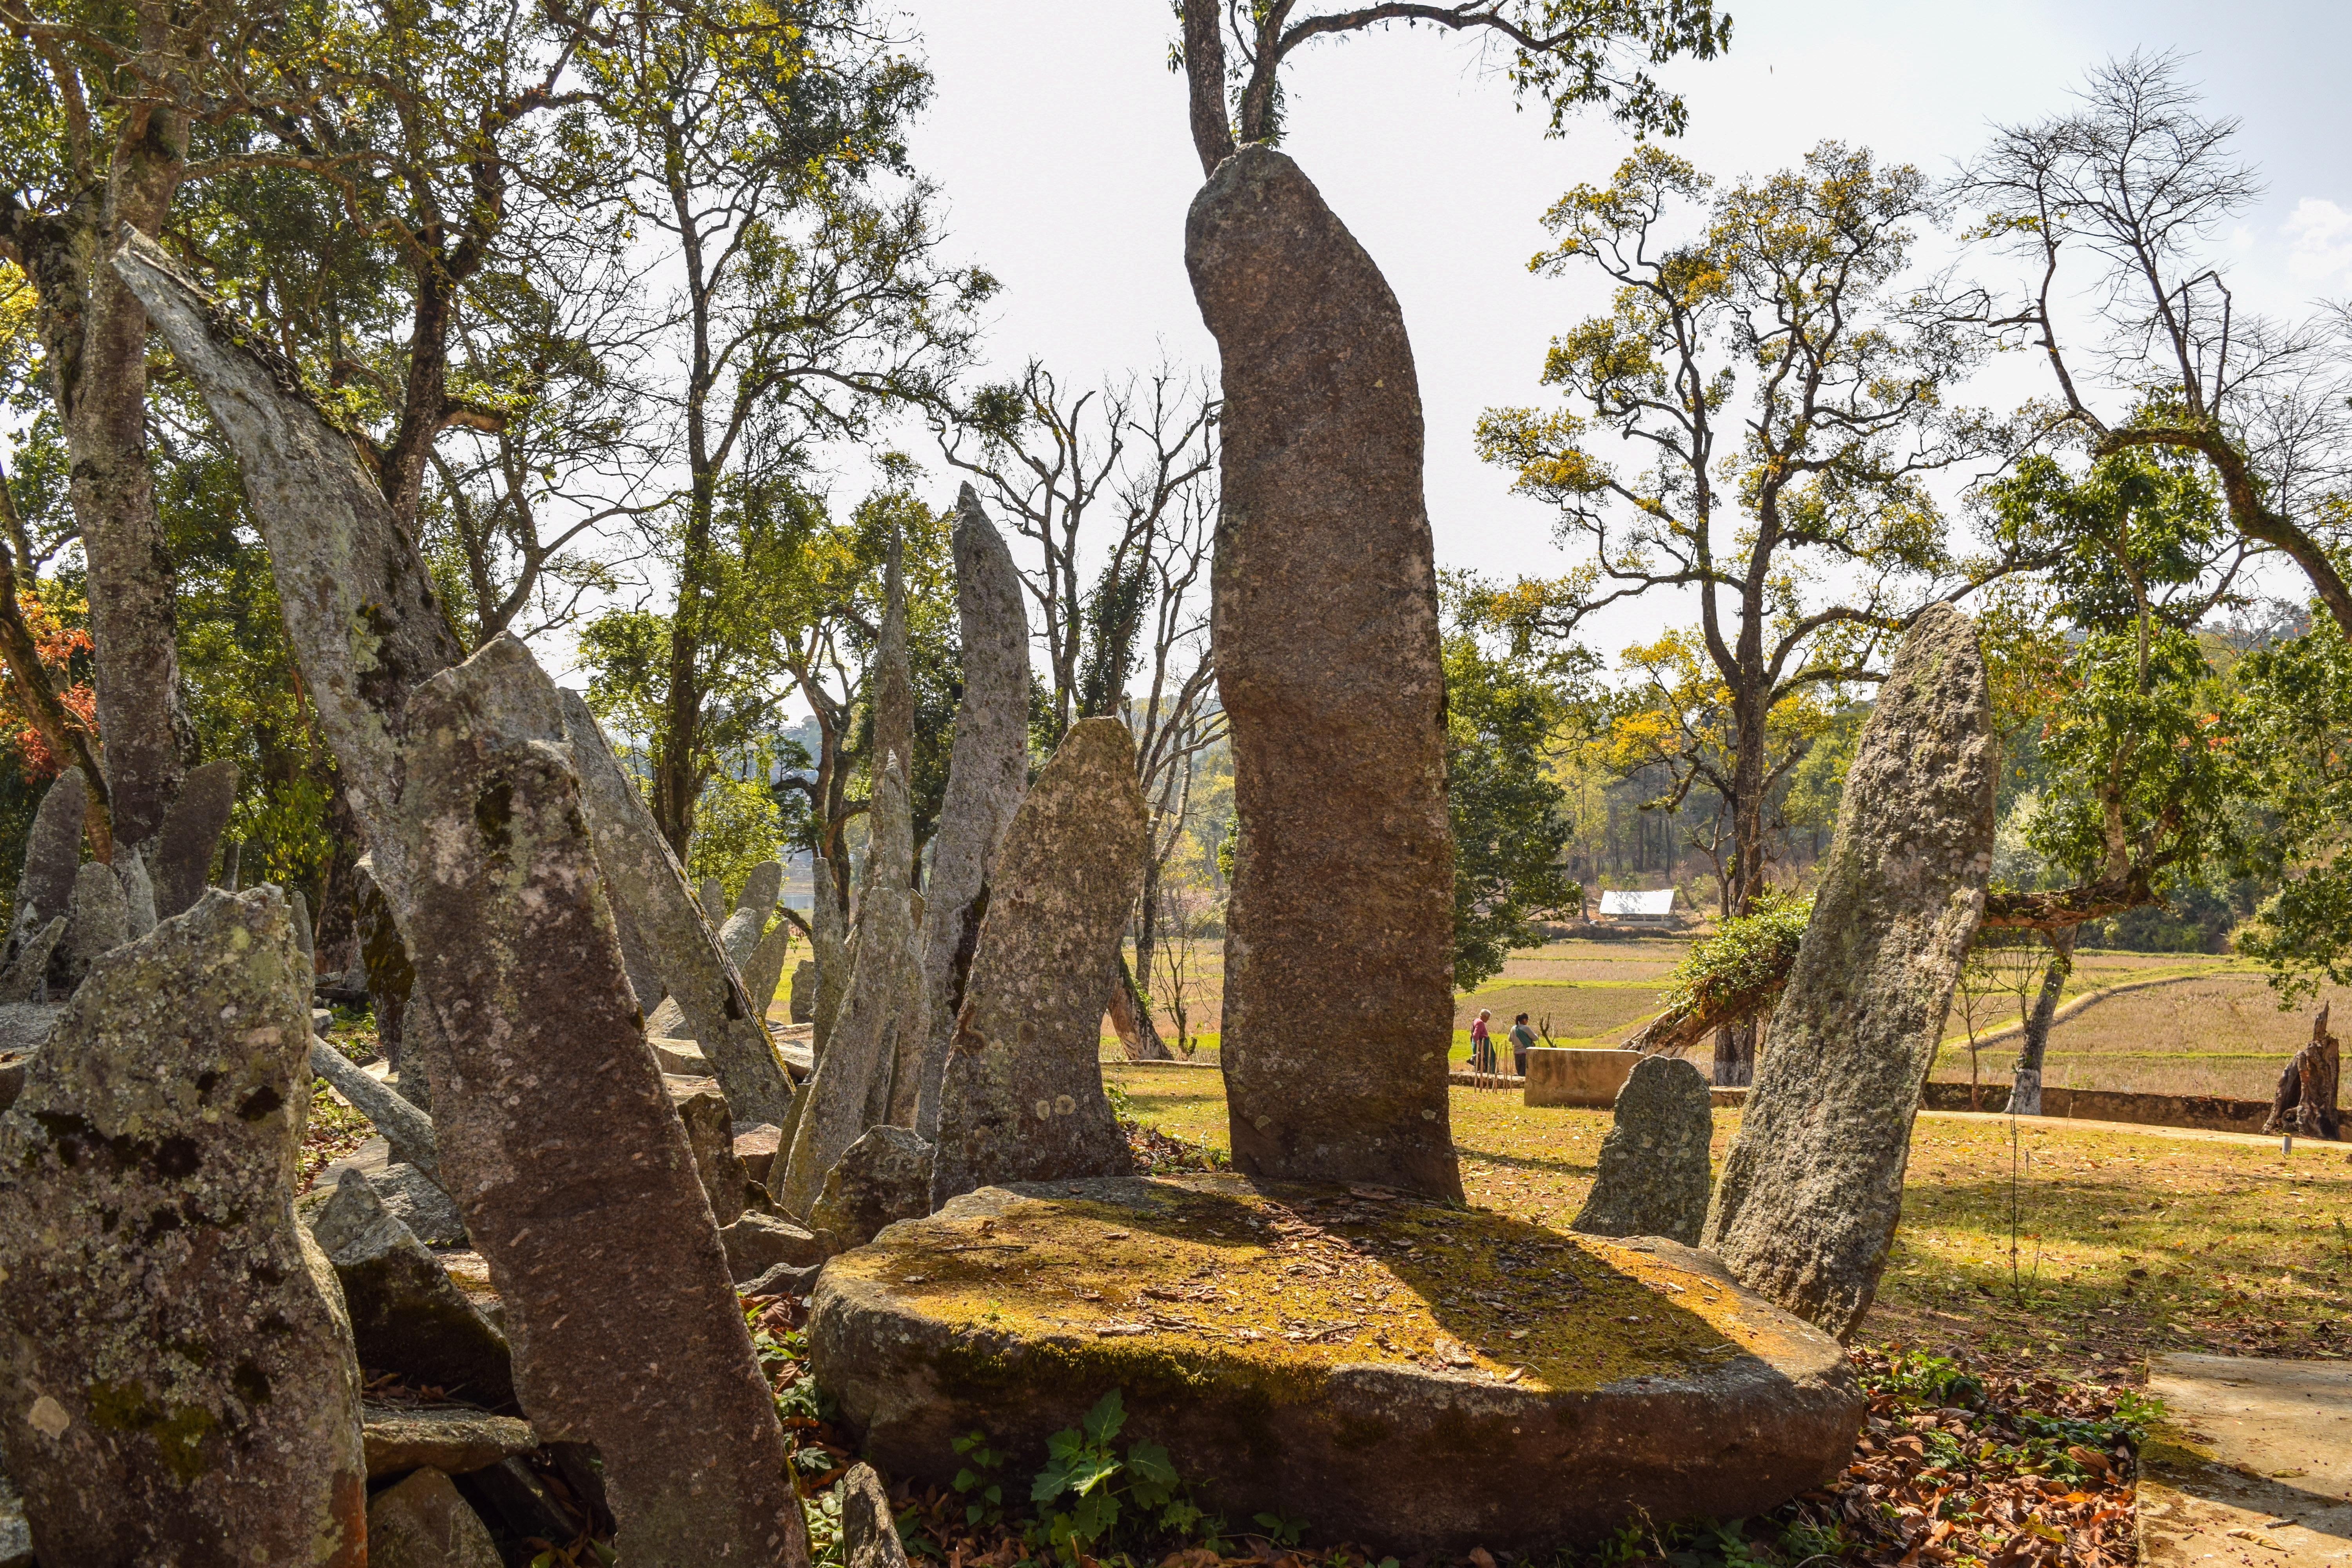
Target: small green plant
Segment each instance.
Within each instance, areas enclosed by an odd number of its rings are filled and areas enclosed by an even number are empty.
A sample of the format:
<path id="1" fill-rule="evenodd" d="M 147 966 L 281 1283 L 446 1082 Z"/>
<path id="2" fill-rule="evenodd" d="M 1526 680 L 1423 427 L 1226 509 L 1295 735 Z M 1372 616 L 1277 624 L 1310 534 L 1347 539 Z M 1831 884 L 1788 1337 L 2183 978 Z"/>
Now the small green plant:
<path id="1" fill-rule="evenodd" d="M 1254 1516 L 1254 1521 L 1265 1531 L 1271 1544 L 1285 1546 L 1297 1545 L 1307 1526 L 1307 1521 L 1276 1512 L 1262 1512 Z"/>
<path id="2" fill-rule="evenodd" d="M 1202 1528 L 1214 1534 L 1217 1525 L 1192 1504 L 1164 1448 L 1154 1444 L 1132 1444 L 1122 1459 L 1111 1445 L 1127 1420 L 1120 1391 L 1113 1389 L 1096 1404 L 1078 1428 L 1065 1429 L 1049 1436 L 1047 1465 L 1036 1475 L 1032 1490 L 1048 1542 L 1066 1563 L 1076 1563 L 1082 1556 L 1097 1556 L 1124 1521 L 1188 1538 Z"/>
<path id="3" fill-rule="evenodd" d="M 967 1499 L 964 1520 L 967 1525 L 996 1525 L 1003 1521 L 1003 1489 L 995 1475 L 1005 1456 L 987 1445 L 985 1434 L 976 1431 L 953 1440 L 952 1448 L 965 1463 L 951 1482 L 954 1492 Z"/>

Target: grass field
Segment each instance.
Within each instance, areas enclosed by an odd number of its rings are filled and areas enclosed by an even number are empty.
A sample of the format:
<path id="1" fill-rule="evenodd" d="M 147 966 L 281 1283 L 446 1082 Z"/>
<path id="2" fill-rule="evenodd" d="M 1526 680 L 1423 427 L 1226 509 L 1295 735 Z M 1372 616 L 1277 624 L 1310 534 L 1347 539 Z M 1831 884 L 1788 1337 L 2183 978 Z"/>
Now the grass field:
<path id="1" fill-rule="evenodd" d="M 2052 1365 L 2073 1375 L 2110 1380 L 2129 1374 L 2148 1353 L 2168 1350 L 2326 1358 L 2352 1356 L 2352 1149 L 2302 1143 L 2288 1157 L 2272 1142 L 2032 1121 L 2018 1122 L 2015 1152 L 2006 1119 L 1927 1115 L 1917 1121 L 1901 1225 L 1876 1304 L 1859 1336 L 1990 1360 Z M 1550 1226 L 1566 1226 L 1589 1194 L 1608 1112 L 1526 1108 L 1515 1095 L 1454 1089 L 1452 1122 L 1470 1204 Z M 1227 1147 L 1222 1075 L 1178 1068 L 1108 1068 L 1140 1118 L 1184 1138 Z M 1714 1149 L 1717 1166 L 1738 1126 L 1737 1112 L 1717 1111 Z"/>

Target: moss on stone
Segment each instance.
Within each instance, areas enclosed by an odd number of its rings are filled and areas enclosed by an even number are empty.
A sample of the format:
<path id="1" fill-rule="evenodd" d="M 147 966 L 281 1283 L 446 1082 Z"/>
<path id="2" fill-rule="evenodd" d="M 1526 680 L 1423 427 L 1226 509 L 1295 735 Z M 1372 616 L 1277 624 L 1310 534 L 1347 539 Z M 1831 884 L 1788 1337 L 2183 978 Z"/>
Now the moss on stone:
<path id="1" fill-rule="evenodd" d="M 1444 1367 L 1537 1390 L 1589 1391 L 1630 1378 L 1684 1375 L 1751 1351 L 1770 1358 L 1778 1332 L 1719 1282 L 1627 1243 L 1544 1229 L 1512 1218 L 1324 1187 L 1289 1187 L 1208 1175 L 1152 1181 L 1149 1204 L 1102 1201 L 1082 1186 L 1059 1198 L 1017 1197 L 987 1218 L 950 1213 L 894 1229 L 874 1246 L 835 1259 L 830 1269 L 865 1279 L 954 1331 L 936 1363 L 943 1384 L 964 1390 L 1066 1382 L 1077 1388 L 1123 1386 L 1139 1394 L 1236 1379 L 1283 1403 L 1316 1398 L 1332 1368 L 1381 1363 Z"/>

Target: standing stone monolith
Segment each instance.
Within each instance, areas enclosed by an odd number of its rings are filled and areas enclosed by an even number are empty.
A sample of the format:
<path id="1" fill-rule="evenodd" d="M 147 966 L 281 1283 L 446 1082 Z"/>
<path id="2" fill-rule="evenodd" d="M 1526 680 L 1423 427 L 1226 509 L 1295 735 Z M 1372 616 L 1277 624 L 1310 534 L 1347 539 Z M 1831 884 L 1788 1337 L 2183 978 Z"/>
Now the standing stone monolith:
<path id="1" fill-rule="evenodd" d="M 438 933 L 432 949 L 416 952 L 418 989 L 441 1026 L 437 1132 L 441 1166 L 502 1302 L 520 1400 L 542 1441 L 592 1442 L 600 1452 L 623 1562 L 679 1568 L 719 1563 L 806 1563 L 806 1542 L 771 1394 L 757 1368 L 695 1162 L 630 994 L 569 758 L 556 692 L 519 642 L 504 637 L 413 692 L 400 808 L 410 842 L 432 847 L 410 889 L 409 927 Z"/>
<path id="2" fill-rule="evenodd" d="M 788 957 L 792 941 L 792 923 L 780 919 L 760 938 L 740 971 L 753 1014 L 764 1023 L 781 981 L 783 966 Z"/>
<path id="3" fill-rule="evenodd" d="M 0 962 L 12 963 L 49 921 L 68 915 L 79 866 L 89 788 L 79 767 L 69 767 L 62 771 L 43 795 L 26 837 L 6 951 Z"/>
<path id="4" fill-rule="evenodd" d="M 1147 811 L 1137 778 L 1133 741 L 1119 720 L 1096 717 L 1074 724 L 1026 795 L 999 855 L 944 1077 L 931 1193 L 932 1208 L 985 1184 L 1131 1174 L 1133 1158 L 1104 1093 L 1097 1047 L 1111 963 L 1143 876 Z"/>
<path id="5" fill-rule="evenodd" d="M 1232 731 L 1239 837 L 1228 916 L 1222 1063 L 1229 1095 L 1234 1164 L 1244 1173 L 1277 1179 L 1370 1181 L 1456 1200 L 1463 1194 L 1449 1127 L 1445 1059 L 1452 1039 L 1453 847 L 1446 812 L 1444 705 L 1433 544 L 1423 486 L 1423 420 L 1413 361 L 1400 309 L 1381 272 L 1290 158 L 1255 143 L 1222 163 L 1192 202 L 1186 226 L 1186 267 L 1223 363 L 1222 502 L 1213 569 L 1212 615 L 1219 689 Z"/>
<path id="6" fill-rule="evenodd" d="M 947 783 L 931 849 L 919 949 L 923 966 L 925 1051 L 919 1079 L 913 1127 L 926 1140 L 938 1136 L 940 1089 L 950 1040 L 979 929 L 989 876 L 1027 787 L 1028 634 L 1022 584 L 1009 551 L 968 483 L 961 487 L 952 535 L 964 686 L 955 721 Z"/>
<path id="7" fill-rule="evenodd" d="M 850 973 L 849 946 L 845 913 L 836 891 L 832 863 L 824 857 L 814 858 L 814 895 L 811 920 L 816 970 L 812 1006 L 812 1049 L 814 1059 L 822 1063 L 847 990 Z"/>
<path id="8" fill-rule="evenodd" d="M 739 973 L 756 947 L 764 927 L 764 915 L 747 908 L 740 908 L 730 913 L 719 930 L 719 942 L 730 961 L 737 965 Z M 747 996 L 750 988 L 747 981 Z"/>
<path id="9" fill-rule="evenodd" d="M 780 861 L 769 860 L 755 865 L 749 873 L 735 905 L 737 911 L 751 911 L 760 916 L 762 922 L 772 913 L 781 893 L 783 868 Z"/>
<path id="10" fill-rule="evenodd" d="M 795 1121 L 783 1122 L 793 1136 L 781 1185 L 772 1184 L 780 1205 L 795 1216 L 806 1216 L 830 1169 L 867 1129 L 888 1121 L 898 1033 L 909 1024 L 919 998 L 919 971 L 915 953 L 910 891 L 911 829 L 906 779 L 898 760 L 892 758 L 872 793 L 870 841 L 860 893 L 859 921 L 849 985 L 823 1054 L 803 1092 L 807 1100 Z"/>
<path id="11" fill-rule="evenodd" d="M 626 906 L 635 930 L 693 1037 L 699 1043 L 738 1121 L 781 1122 L 790 1104 L 792 1087 L 773 1042 L 753 1010 L 740 978 L 634 782 L 622 771 L 584 699 L 568 689 L 561 693 L 564 739 L 570 742 L 600 866 L 614 898 Z"/>
<path id="12" fill-rule="evenodd" d="M 310 1095 L 309 1030 L 286 904 L 273 888 L 218 894 L 97 961 L 0 1130 L 0 1463 L 23 1492 L 38 1557 L 48 1563 L 355 1564 L 364 1560 L 365 1466 L 361 1433 L 359 1374 L 334 1275 L 290 1208 Z"/>
<path id="13" fill-rule="evenodd" d="M 204 892 L 211 873 L 218 843 L 237 795 L 241 776 L 234 761 L 221 759 L 190 769 L 148 848 L 158 918 L 168 918 L 192 907 Z"/>
<path id="14" fill-rule="evenodd" d="M 97 958 L 129 941 L 129 910 L 121 885 L 110 865 L 92 860 L 78 868 L 68 910 L 68 927 L 51 967 L 62 988 L 54 994 L 64 996 L 79 984 Z"/>
<path id="15" fill-rule="evenodd" d="M 353 865 L 354 941 L 364 977 L 380 1051 L 391 1064 L 397 1091 L 421 1107 L 430 1110 L 430 1088 L 420 1067 L 407 1058 L 405 1021 L 415 974 L 389 902 L 375 879 L 372 856 L 363 853 Z"/>
<path id="16" fill-rule="evenodd" d="M 1688 1245 L 1696 1244 L 1706 1218 L 1710 1189 L 1711 1089 L 1705 1075 L 1682 1058 L 1645 1057 L 1635 1064 L 1615 1099 L 1612 1123 L 1602 1142 L 1594 1188 L 1570 1229 L 1611 1237 L 1660 1236 Z"/>
<path id="17" fill-rule="evenodd" d="M 1982 916 L 1992 841 L 1998 765 L 1984 665 L 1973 626 L 1957 611 L 1938 604 L 1921 614 L 1904 640 L 1858 743 L 1813 909 L 1708 1215 L 1705 1241 L 1745 1284 L 1843 1338 L 1868 1310 L 1896 1226 L 1912 1125 L 1965 954 Z"/>
<path id="18" fill-rule="evenodd" d="M 802 960 L 794 968 L 789 990 L 788 1010 L 790 1022 L 794 1026 L 814 1024 L 817 968 L 814 960 Z"/>
<path id="19" fill-rule="evenodd" d="M 708 921 L 715 928 L 722 924 L 729 911 L 729 907 L 722 882 L 716 876 L 704 878 L 698 889 L 698 901 Z"/>

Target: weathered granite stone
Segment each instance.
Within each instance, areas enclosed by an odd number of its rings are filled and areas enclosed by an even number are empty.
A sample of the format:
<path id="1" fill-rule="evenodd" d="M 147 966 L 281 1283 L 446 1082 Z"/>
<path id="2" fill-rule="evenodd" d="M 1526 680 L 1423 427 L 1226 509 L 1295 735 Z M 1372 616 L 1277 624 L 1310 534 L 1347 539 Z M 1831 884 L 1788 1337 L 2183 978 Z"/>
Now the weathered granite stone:
<path id="1" fill-rule="evenodd" d="M 47 979 L 50 962 L 68 928 L 68 919 L 61 914 L 11 942 L 11 954 L 5 967 L 0 967 L 0 1005 L 43 1005 L 47 999 Z"/>
<path id="2" fill-rule="evenodd" d="M 698 889 L 698 901 L 705 917 L 714 929 L 722 924 L 729 911 L 729 905 L 721 880 L 715 876 L 703 879 Z"/>
<path id="3" fill-rule="evenodd" d="M 189 770 L 149 848 L 157 916 L 164 919 L 186 910 L 201 898 L 210 877 L 218 842 L 238 793 L 240 775 L 236 763 L 222 758 Z"/>
<path id="4" fill-rule="evenodd" d="M 739 1282 L 754 1279 L 781 1265 L 803 1268 L 823 1263 L 827 1249 L 813 1233 L 777 1215 L 749 1211 L 720 1230 L 720 1239 L 727 1252 L 731 1278 Z"/>
<path id="5" fill-rule="evenodd" d="M 747 996 L 757 1018 L 767 1020 L 791 946 L 793 928 L 788 921 L 778 920 L 758 941 L 741 968 Z"/>
<path id="6" fill-rule="evenodd" d="M 739 1291 L 743 1297 L 786 1296 L 805 1300 L 823 1268 L 823 1263 L 801 1266 L 786 1262 L 778 1264 L 754 1278 L 739 1283 Z"/>
<path id="7" fill-rule="evenodd" d="M 791 1022 L 795 1025 L 814 1024 L 817 968 L 814 960 L 803 960 L 794 968 L 790 989 L 789 1016 Z"/>
<path id="8" fill-rule="evenodd" d="M 771 1177 L 772 1163 L 779 1148 L 780 1130 L 772 1124 L 761 1123 L 737 1127 L 733 1139 L 733 1148 L 751 1179 L 764 1185 Z"/>
<path id="9" fill-rule="evenodd" d="M 1710 1187 L 1711 1089 L 1704 1074 L 1681 1058 L 1646 1057 L 1637 1062 L 1616 1097 L 1612 1125 L 1603 1140 L 1595 1185 L 1571 1229 L 1601 1236 L 1658 1236 L 1696 1246 L 1705 1221 Z"/>
<path id="10" fill-rule="evenodd" d="M 795 1124 L 777 1201 L 793 1215 L 806 1215 L 832 1167 L 866 1130 L 888 1120 L 898 1037 L 912 1019 L 920 977 L 914 952 L 910 894 L 911 828 L 905 776 L 894 761 L 873 791 L 871 847 L 866 857 L 850 989 L 805 1091 L 807 1102 Z"/>
<path id="11" fill-rule="evenodd" d="M 779 861 L 770 860 L 756 864 L 747 875 L 745 883 L 735 903 L 736 910 L 756 913 L 764 921 L 774 910 L 781 894 L 783 868 Z"/>
<path id="12" fill-rule="evenodd" d="M 873 719 L 873 756 L 878 763 L 894 759 L 911 782 L 914 764 L 914 709 L 907 619 L 908 610 L 903 568 L 903 537 L 894 530 L 886 551 L 884 615 L 873 653 L 869 677 Z M 869 853 L 877 847 L 869 839 Z"/>
<path id="13" fill-rule="evenodd" d="M 961 487 L 953 536 L 963 682 L 951 746 L 949 774 L 930 855 L 919 950 L 923 965 L 925 1040 L 913 1126 L 926 1140 L 938 1137 L 940 1094 L 949 1049 L 981 923 L 991 871 L 1027 787 L 1028 634 L 1022 584 L 1009 551 L 968 483 Z"/>
<path id="14" fill-rule="evenodd" d="M 615 928 L 629 984 L 641 1012 L 649 1013 L 667 995 L 667 988 L 625 901 L 614 897 L 611 901 Z"/>
<path id="15" fill-rule="evenodd" d="M 33 1553 L 29 1524 L 25 1515 L 22 1499 L 4 1476 L 0 1476 L 0 1568 L 37 1568 Z"/>
<path id="16" fill-rule="evenodd" d="M 77 877 L 88 796 L 87 784 L 79 767 L 63 769 L 43 795 L 25 844 L 25 857 L 16 889 L 5 961 L 13 965 L 22 946 L 49 921 L 66 916 Z"/>
<path id="17" fill-rule="evenodd" d="M 1625 1241 L 1552 1232 L 1502 1215 L 1407 1200 L 1362 1205 L 1339 1185 L 1273 1184 L 1226 1175 L 1098 1180 L 982 1189 L 829 1261 L 817 1280 L 807 1334 L 813 1368 L 871 1462 L 891 1476 L 947 1485 L 962 1462 L 952 1443 L 978 1426 L 1005 1453 L 1037 1454 L 1112 1388 L 1122 1389 L 1128 1419 L 1118 1444 L 1161 1444 L 1202 1505 L 1234 1521 L 1274 1510 L 1305 1518 L 1317 1536 L 1454 1561 L 1474 1548 L 1534 1557 L 1595 1544 L 1644 1512 L 1654 1519 L 1754 1516 L 1843 1470 L 1864 1406 L 1847 1357 L 1831 1337 L 1738 1287 L 1714 1258 L 1659 1237 Z M 1499 1306 L 1460 1296 L 1458 1268 L 1488 1258 Z M 1398 1484 L 1404 1470 L 1442 1479 L 1427 1486 Z"/>
<path id="18" fill-rule="evenodd" d="M 436 1131 L 442 1164 L 502 1302 L 521 1404 L 543 1439 L 593 1443 L 602 1457 L 622 1561 L 652 1565 L 804 1561 L 805 1536 L 771 1394 L 758 1370 L 683 1127 L 672 1109 L 626 984 L 576 784 L 562 748 L 556 692 L 519 642 L 504 637 L 412 693 L 401 809 L 408 842 L 427 846 L 404 925 L 441 934 L 433 951 L 417 952 L 418 985 L 444 1035 Z"/>
<path id="19" fill-rule="evenodd" d="M 763 930 L 764 915 L 748 909 L 738 909 L 728 914 L 719 931 L 719 944 L 740 973 L 756 947 Z M 751 989 L 746 980 L 747 996 Z"/>
<path id="20" fill-rule="evenodd" d="M 424 1172 L 408 1163 L 395 1161 L 365 1174 L 387 1210 L 425 1245 L 439 1247 L 464 1247 L 469 1244 L 462 1215 L 454 1199 Z"/>
<path id="21" fill-rule="evenodd" d="M 1186 266 L 1223 363 L 1222 504 L 1213 570 L 1212 616 L 1219 690 L 1231 725 L 1239 837 L 1227 922 L 1223 1052 L 1235 1169 L 1273 1178 L 1371 1181 L 1453 1199 L 1463 1192 L 1449 1128 L 1445 1060 L 1452 1036 L 1453 850 L 1445 804 L 1444 702 L 1432 538 L 1423 491 L 1423 421 L 1414 363 L 1397 302 L 1378 268 L 1287 155 L 1255 143 L 1222 163 L 1192 203 L 1186 225 Z"/>
<path id="22" fill-rule="evenodd" d="M 315 983 L 316 967 L 315 941 L 311 920 L 305 897 L 299 889 L 288 894 L 297 944 L 303 957 L 310 965 L 304 972 L 305 978 Z"/>
<path id="23" fill-rule="evenodd" d="M 1992 839 L 1998 762 L 1984 667 L 1973 626 L 1958 612 L 1938 604 L 1922 614 L 1904 640 L 1861 737 L 1811 915 L 1708 1214 L 1705 1241 L 1746 1284 L 1843 1337 L 1871 1304 L 1897 1221 L 1912 1125 L 1965 953 L 1982 916 Z"/>
<path id="24" fill-rule="evenodd" d="M 787 1077 L 730 960 L 633 781 L 622 771 L 583 698 L 567 689 L 561 696 L 564 736 L 571 745 L 600 868 L 614 899 L 625 904 L 685 1026 L 662 1031 L 683 1034 L 700 1042 L 738 1117 L 780 1121 L 792 1098 Z"/>
<path id="25" fill-rule="evenodd" d="M 841 1517 L 843 1549 L 847 1568 L 908 1568 L 908 1559 L 896 1527 L 895 1515 L 879 1477 L 871 1466 L 861 1462 L 853 1466 L 845 1479 Z"/>
<path id="26" fill-rule="evenodd" d="M 832 1168 L 810 1213 L 810 1227 L 822 1238 L 829 1253 L 863 1246 L 887 1225 L 929 1214 L 933 1180 L 933 1148 L 908 1129 L 880 1123 L 865 1132 Z"/>
<path id="27" fill-rule="evenodd" d="M 1120 721 L 1097 717 L 1072 726 L 1021 805 L 996 862 L 944 1079 L 931 1206 L 980 1185 L 1012 1181 L 1125 1173 L 1133 1158 L 1103 1092 L 1097 1044 L 1111 965 L 1143 874 L 1147 813 L 1136 777 L 1133 742 Z"/>
<path id="28" fill-rule="evenodd" d="M 52 973 L 64 994 L 79 984 L 95 959 L 129 940 L 129 908 L 120 881 L 109 865 L 90 860 L 78 868 L 69 903 L 67 930 L 52 960 Z"/>
<path id="29" fill-rule="evenodd" d="M 158 921 L 153 884 L 146 865 L 146 845 L 131 850 L 118 850 L 113 868 L 121 883 L 126 905 L 129 939 L 134 940 L 150 932 Z M 308 937 L 308 925 L 298 926 L 298 935 Z M 297 894 L 294 907 L 299 913 L 302 908 Z"/>
<path id="30" fill-rule="evenodd" d="M 346 1169 L 331 1197 L 311 1220 L 312 1235 L 331 1262 L 342 1289 L 361 1366 L 370 1375 L 394 1372 L 413 1388 L 436 1387 L 448 1395 L 497 1411 L 514 1407 L 511 1356 L 503 1336 L 484 1320 L 436 1259 L 401 1221 L 389 1213 L 366 1175 Z"/>
<path id="31" fill-rule="evenodd" d="M 405 1059 L 405 1019 L 415 975 L 390 904 L 374 876 L 372 855 L 362 855 L 354 867 L 354 934 L 381 1052 L 404 1079 L 403 1090 L 421 1109 L 430 1110 L 430 1089 L 422 1071 L 410 1072 Z"/>
<path id="32" fill-rule="evenodd" d="M 491 1466 L 513 1455 L 526 1453 L 537 1446 L 537 1437 L 528 1422 L 465 1406 L 432 1406 L 368 1403 L 362 1405 L 362 1434 L 368 1473 L 372 1479 L 427 1466 L 452 1476 Z"/>
<path id="33" fill-rule="evenodd" d="M 811 920 L 816 967 L 811 1023 L 813 1026 L 812 1049 L 815 1059 L 822 1062 L 848 989 L 851 969 L 845 914 L 836 896 L 832 864 L 820 856 L 814 859 L 814 895 Z"/>
<path id="34" fill-rule="evenodd" d="M 369 1568 L 501 1568 L 502 1560 L 488 1530 L 446 1474 L 436 1468 L 424 1468 L 376 1496 L 367 1512 Z"/>
<path id="35" fill-rule="evenodd" d="M 431 1119 L 325 1041 L 313 1036 L 308 1053 L 309 1066 L 365 1116 L 390 1144 L 396 1158 L 439 1180 L 436 1137 Z"/>
<path id="36" fill-rule="evenodd" d="M 720 1094 L 706 1089 L 684 1095 L 671 1095 L 687 1134 L 690 1151 L 715 1223 L 722 1231 L 742 1215 L 751 1177 L 734 1151 L 734 1138 L 728 1103 Z"/>
<path id="37" fill-rule="evenodd" d="M 355 1564 L 364 1560 L 364 1471 L 359 1425 L 359 1373 L 332 1270 L 289 1212 L 310 1083 L 288 909 L 272 888 L 217 895 L 97 962 L 0 1131 L 0 1453 L 24 1495 L 38 1555 L 54 1564 L 123 1563 Z"/>
<path id="38" fill-rule="evenodd" d="M 678 1000 L 675 995 L 664 997 L 646 1017 L 646 1029 L 649 1037 L 692 1039 L 691 1026 Z"/>

